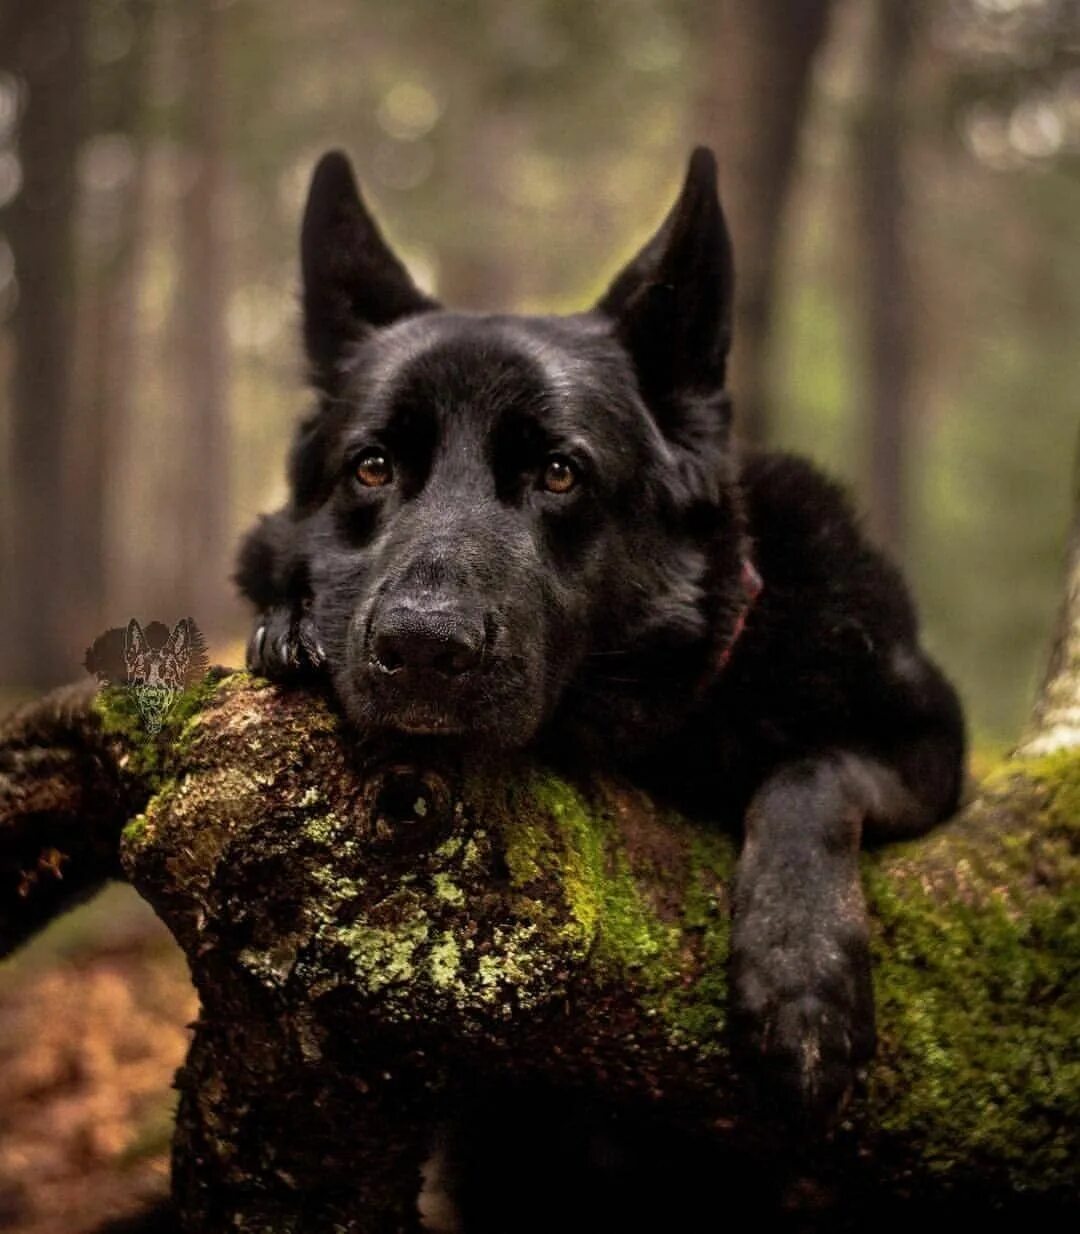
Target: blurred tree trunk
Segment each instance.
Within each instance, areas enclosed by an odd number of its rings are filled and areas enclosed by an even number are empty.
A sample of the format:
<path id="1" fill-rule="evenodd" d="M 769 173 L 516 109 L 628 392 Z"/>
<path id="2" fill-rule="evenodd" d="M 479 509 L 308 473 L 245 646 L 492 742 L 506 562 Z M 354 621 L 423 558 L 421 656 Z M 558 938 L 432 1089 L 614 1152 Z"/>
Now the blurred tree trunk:
<path id="1" fill-rule="evenodd" d="M 825 41 L 832 0 L 754 0 L 753 4 L 723 0 L 716 4 L 708 39 L 709 59 L 700 111 L 703 135 L 715 145 L 721 170 L 721 193 L 733 235 L 736 257 L 736 321 L 732 381 L 741 436 L 750 443 L 764 444 L 770 428 L 767 364 L 781 225 L 795 170 L 799 137 L 809 98 L 813 64 Z"/>
<path id="2" fill-rule="evenodd" d="M 20 4 L 4 20 L 0 58 L 24 84 L 24 108 L 18 133 L 18 150 L 23 176 L 22 188 L 8 209 L 5 229 L 15 258 L 19 297 L 13 331 L 16 350 L 10 455 L 13 523 L 10 570 L 4 581 L 9 604 L 6 679 L 41 686 L 68 678 L 78 666 L 82 632 L 70 629 L 65 618 L 73 596 L 64 569 L 68 510 L 67 479 L 62 470 L 65 443 L 71 431 L 72 368 L 75 351 L 75 279 L 74 224 L 76 197 L 76 163 L 82 131 L 85 48 L 84 6 L 80 0 L 39 0 L 34 4 Z"/>
<path id="3" fill-rule="evenodd" d="M 210 636 L 221 632 L 227 610 L 229 555 L 231 548 L 228 399 L 227 276 L 225 221 L 225 165 L 223 147 L 223 9 L 213 0 L 190 0 L 181 14 L 185 48 L 183 186 L 180 202 L 179 266 L 175 313 L 177 374 L 179 398 L 178 468 L 182 469 L 176 527 L 169 529 L 170 543 L 175 544 L 176 590 L 170 621 L 190 614 Z"/>
<path id="4" fill-rule="evenodd" d="M 869 390 L 867 413 L 869 429 L 867 468 L 871 526 L 878 540 L 897 557 L 902 557 L 906 538 L 905 495 L 911 419 L 915 327 L 912 278 L 907 247 L 908 209 L 904 169 L 905 89 L 917 39 L 918 6 L 907 0 L 874 0 L 866 55 L 864 95 L 854 134 L 855 178 L 862 257 L 859 267 L 862 282 L 861 317 L 864 322 Z"/>
<path id="5" fill-rule="evenodd" d="M 437 295 L 451 308 L 484 311 L 513 310 L 516 291 L 515 255 L 498 243 L 509 205 L 502 198 L 504 176 L 513 151 L 523 138 L 515 116 L 485 96 L 474 81 L 459 82 L 459 105 L 454 112 L 453 148 L 449 176 L 450 218 L 471 220 L 469 227 L 455 226 L 442 238 Z"/>
<path id="6" fill-rule="evenodd" d="M 1074 471 L 1074 512 L 1068 540 L 1065 589 L 1058 621 L 1053 638 L 1047 672 L 1034 709 L 1030 726 L 1019 753 L 1026 756 L 1042 755 L 1080 746 L 1080 449 Z"/>
<path id="7" fill-rule="evenodd" d="M 77 409 L 80 431 L 71 456 L 75 513 L 68 526 L 71 572 L 79 599 L 80 625 L 88 640 L 108 623 L 111 560 L 108 494 L 122 457 L 122 443 L 129 429 L 135 382 L 135 320 L 147 180 L 143 114 L 146 95 L 146 73 L 155 7 L 152 0 L 126 0 L 121 9 L 131 21 L 131 45 L 121 60 L 107 64 L 91 80 L 91 114 L 95 137 L 99 142 L 85 189 L 83 236 L 85 248 L 85 284 L 79 313 L 81 382 Z"/>

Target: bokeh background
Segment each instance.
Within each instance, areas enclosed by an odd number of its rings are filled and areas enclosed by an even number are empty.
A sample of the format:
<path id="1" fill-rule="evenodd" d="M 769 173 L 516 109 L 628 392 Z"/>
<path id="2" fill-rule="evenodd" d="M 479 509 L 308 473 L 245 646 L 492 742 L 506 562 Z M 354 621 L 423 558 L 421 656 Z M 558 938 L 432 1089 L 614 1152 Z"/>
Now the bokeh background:
<path id="1" fill-rule="evenodd" d="M 746 441 L 805 451 L 850 482 L 874 534 L 911 574 L 930 646 L 960 685 L 982 748 L 1016 738 L 1042 664 L 1060 582 L 1080 398 L 1080 0 L 130 0 L 0 0 L 0 690 L 7 701 L 77 676 L 88 642 L 126 620 L 197 618 L 219 660 L 239 662 L 246 618 L 228 583 L 234 543 L 246 524 L 281 499 L 286 440 L 306 401 L 298 343 L 296 237 L 307 177 L 322 150 L 338 144 L 352 152 L 367 196 L 420 282 L 453 306 L 559 312 L 588 304 L 666 210 L 695 142 L 715 146 L 739 267 L 736 409 Z M 115 894 L 0 970 L 0 1223 L 22 1231 L 79 1230 L 162 1182 L 167 1075 L 179 1056 L 190 998 L 174 954 L 130 900 Z"/>

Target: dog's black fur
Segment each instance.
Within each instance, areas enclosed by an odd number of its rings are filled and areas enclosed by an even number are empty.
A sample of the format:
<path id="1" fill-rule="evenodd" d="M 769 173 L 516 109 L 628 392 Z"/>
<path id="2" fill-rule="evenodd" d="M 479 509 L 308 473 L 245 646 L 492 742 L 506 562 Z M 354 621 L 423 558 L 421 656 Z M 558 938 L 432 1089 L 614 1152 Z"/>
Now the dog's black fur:
<path id="1" fill-rule="evenodd" d="M 874 1033 L 866 928 L 856 860 L 861 837 L 914 836 L 954 810 L 962 782 L 964 727 L 955 693 L 920 648 L 915 613 L 901 577 L 864 538 L 842 493 L 802 459 L 770 454 L 738 458 L 724 377 L 731 332 L 732 260 L 710 153 L 698 149 L 670 216 L 592 311 L 564 318 L 467 315 L 445 311 L 416 288 L 367 213 L 343 155 L 326 155 L 314 175 L 302 235 L 304 332 L 318 401 L 292 447 L 289 505 L 261 521 L 243 543 L 237 581 L 259 612 L 248 656 L 253 669 L 285 683 L 323 677 L 358 730 L 440 734 L 451 740 L 587 754 L 706 817 L 742 819 L 745 840 L 736 883 L 731 980 L 735 1040 L 790 1105 L 822 1117 L 835 1109 L 872 1051 Z"/>

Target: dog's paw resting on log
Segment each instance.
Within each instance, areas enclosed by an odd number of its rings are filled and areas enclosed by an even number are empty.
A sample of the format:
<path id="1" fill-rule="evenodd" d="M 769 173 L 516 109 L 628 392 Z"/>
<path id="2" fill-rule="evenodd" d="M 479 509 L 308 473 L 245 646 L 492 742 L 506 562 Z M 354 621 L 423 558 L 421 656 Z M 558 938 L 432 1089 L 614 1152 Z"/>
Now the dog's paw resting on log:
<path id="1" fill-rule="evenodd" d="M 452 745 L 541 751 L 550 759 L 610 766 L 704 820 L 741 827 L 746 841 L 736 880 L 733 950 L 734 1036 L 772 1105 L 808 1125 L 827 1126 L 874 1049 L 873 1008 L 857 855 L 863 836 L 915 836 L 954 810 L 962 779 L 963 725 L 955 693 L 921 649 L 911 601 L 897 572 L 864 540 L 842 494 L 803 460 L 775 455 L 736 456 L 724 373 L 731 332 L 732 259 L 710 153 L 698 149 L 671 214 L 592 311 L 569 317 L 475 316 L 446 311 L 417 289 L 364 208 L 345 157 L 330 153 L 316 168 L 302 230 L 304 333 L 318 402 L 293 444 L 288 507 L 262 521 L 245 541 L 237 577 L 258 610 L 248 658 L 253 669 L 282 682 L 324 679 L 359 734 L 420 733 Z"/>

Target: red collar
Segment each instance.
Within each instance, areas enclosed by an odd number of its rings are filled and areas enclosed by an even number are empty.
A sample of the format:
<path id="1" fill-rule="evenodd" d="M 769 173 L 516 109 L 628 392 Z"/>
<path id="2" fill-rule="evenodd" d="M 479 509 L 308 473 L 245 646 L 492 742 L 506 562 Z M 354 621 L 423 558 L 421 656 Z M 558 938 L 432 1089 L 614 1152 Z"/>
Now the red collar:
<path id="1" fill-rule="evenodd" d="M 714 662 L 716 673 L 721 672 L 728 665 L 737 643 L 744 631 L 749 617 L 764 587 L 762 578 L 749 558 L 744 558 L 740 578 L 740 583 L 743 595 L 743 602 L 727 642 L 718 650 Z"/>

